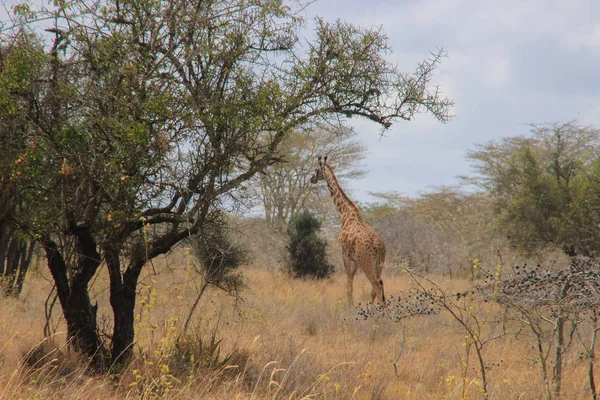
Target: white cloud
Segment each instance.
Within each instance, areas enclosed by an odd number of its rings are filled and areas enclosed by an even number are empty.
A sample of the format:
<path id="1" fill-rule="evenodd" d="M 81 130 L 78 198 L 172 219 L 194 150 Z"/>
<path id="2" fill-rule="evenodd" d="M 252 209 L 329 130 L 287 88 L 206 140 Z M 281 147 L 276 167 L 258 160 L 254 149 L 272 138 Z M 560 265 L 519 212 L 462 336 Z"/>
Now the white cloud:
<path id="1" fill-rule="evenodd" d="M 600 23 L 593 23 L 595 24 L 580 26 L 574 26 L 559 42 L 567 49 L 573 51 L 592 51 L 596 53 L 600 53 Z"/>
<path id="2" fill-rule="evenodd" d="M 483 1 L 459 0 L 371 1 L 366 9 L 363 1 L 328 0 L 315 3 L 312 11 L 329 19 L 338 17 L 360 25 L 383 25 L 395 52 L 390 57 L 405 70 L 411 71 L 416 63 L 437 47 L 443 47 L 448 53 L 435 78 L 442 90 L 455 100 L 455 119 L 445 125 L 423 115 L 408 123 L 401 123 L 391 129 L 385 138 L 377 140 L 377 127 L 363 123 L 358 130 L 370 148 L 370 154 L 365 163 L 370 172 L 362 182 L 352 182 L 359 199 L 369 191 L 396 190 L 407 193 L 414 193 L 430 186 L 458 182 L 455 176 L 468 172 L 469 166 L 463 155 L 470 146 L 505 136 L 528 133 L 530 124 L 579 118 L 582 123 L 600 125 L 600 82 L 596 78 L 600 62 L 600 3 L 595 0 L 535 0 Z"/>
<path id="3" fill-rule="evenodd" d="M 484 81 L 486 85 L 493 88 L 505 86 L 511 79 L 510 72 L 510 67 L 508 59 L 505 57 L 500 56 L 498 57 L 494 57 L 488 60 L 484 68 Z"/>

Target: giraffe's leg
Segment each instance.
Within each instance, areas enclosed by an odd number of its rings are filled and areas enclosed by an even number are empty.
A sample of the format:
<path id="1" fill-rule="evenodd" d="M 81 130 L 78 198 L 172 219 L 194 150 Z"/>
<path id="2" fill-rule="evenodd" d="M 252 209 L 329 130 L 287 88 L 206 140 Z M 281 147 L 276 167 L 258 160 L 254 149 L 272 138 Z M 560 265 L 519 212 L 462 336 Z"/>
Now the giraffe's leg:
<path id="1" fill-rule="evenodd" d="M 376 270 L 377 274 L 377 277 L 380 281 L 382 272 L 385 262 L 385 253 L 384 253 L 377 258 Z"/>
<path id="2" fill-rule="evenodd" d="M 344 253 L 343 256 L 343 261 L 347 276 L 346 289 L 349 304 L 353 306 L 353 281 L 357 268 L 356 264 L 349 255 Z"/>
<path id="3" fill-rule="evenodd" d="M 349 304 L 352 305 L 354 304 L 353 299 L 353 277 L 350 273 L 347 275 L 346 290 Z"/>
<path id="4" fill-rule="evenodd" d="M 381 276 L 385 261 L 385 251 L 383 254 L 378 257 L 376 269 L 377 271 L 377 279 L 379 283 L 381 293 L 381 297 L 380 299 L 382 303 L 385 303 L 385 295 L 384 291 L 383 282 L 381 278 Z"/>
<path id="5" fill-rule="evenodd" d="M 382 303 L 382 304 L 385 303 L 385 298 L 383 286 L 383 282 L 380 278 L 379 280 L 375 280 L 371 281 L 372 285 L 372 290 L 371 294 L 372 302 L 374 303 L 376 299 Z"/>
<path id="6" fill-rule="evenodd" d="M 380 278 L 380 274 L 381 268 L 379 264 L 379 258 L 373 257 L 365 260 L 365 266 L 363 269 L 366 276 L 370 282 L 372 286 L 371 296 L 371 300 L 374 304 L 376 299 L 383 303 L 385 302 L 385 298 L 383 290 L 383 283 Z"/>

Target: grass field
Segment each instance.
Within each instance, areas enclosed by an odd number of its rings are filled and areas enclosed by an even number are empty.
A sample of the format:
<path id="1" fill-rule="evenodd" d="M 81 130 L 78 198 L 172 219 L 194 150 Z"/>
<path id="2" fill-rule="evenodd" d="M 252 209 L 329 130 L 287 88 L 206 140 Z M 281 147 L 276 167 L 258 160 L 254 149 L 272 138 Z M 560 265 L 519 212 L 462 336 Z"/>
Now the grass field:
<path id="1" fill-rule="evenodd" d="M 198 282 L 188 268 L 185 255 L 178 253 L 146 267 L 147 274 L 155 270 L 159 273 L 145 276 L 138 299 L 136 359 L 124 373 L 115 376 L 97 377 L 83 373 L 85 366 L 66 350 L 64 328 L 58 303 L 54 311 L 53 336 L 44 340 L 44 305 L 51 287 L 44 264 L 30 272 L 21 299 L 1 299 L 0 304 L 0 399 L 110 399 L 133 398 L 223 399 L 439 399 L 482 398 L 481 378 L 473 346 L 469 346 L 465 331 L 448 313 L 406 319 L 400 324 L 385 318 L 363 318 L 345 303 L 344 276 L 338 274 L 326 281 L 293 280 L 273 268 L 243 267 L 247 287 L 238 301 L 214 289 L 205 292 L 194 315 L 187 335 L 175 344 L 196 295 Z M 518 335 L 504 335 L 487 343 L 481 352 L 485 359 L 489 399 L 537 399 L 546 396 L 533 339 L 523 332 Z M 562 392 L 567 399 L 591 398 L 587 382 L 587 360 L 583 360 L 576 342 L 565 358 Z M 477 318 L 484 323 L 479 333 L 493 338 L 499 328 L 499 307 L 486 303 L 467 306 L 478 311 Z M 102 271 L 95 280 L 92 291 L 99 305 L 100 326 L 109 332 L 110 314 L 107 297 L 107 278 Z M 387 296 L 400 293 L 415 285 L 406 274 L 387 270 L 384 275 Z M 447 280 L 433 275 L 433 279 L 448 293 L 455 293 L 471 286 L 467 280 Z M 370 286 L 362 274 L 355 279 L 355 300 L 364 302 L 369 300 Z M 392 364 L 402 348 L 396 372 Z"/>

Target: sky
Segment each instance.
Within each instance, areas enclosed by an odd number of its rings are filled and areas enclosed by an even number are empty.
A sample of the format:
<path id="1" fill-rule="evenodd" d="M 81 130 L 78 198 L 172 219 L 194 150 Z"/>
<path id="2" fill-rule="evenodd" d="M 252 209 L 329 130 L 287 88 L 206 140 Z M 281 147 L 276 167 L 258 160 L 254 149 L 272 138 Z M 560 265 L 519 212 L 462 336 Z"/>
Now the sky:
<path id="1" fill-rule="evenodd" d="M 368 193 L 395 191 L 410 197 L 437 186 L 458 184 L 460 175 L 469 174 L 471 169 L 465 153 L 476 144 L 527 133 L 533 124 L 578 120 L 582 125 L 600 125 L 600 1 L 595 0 L 492 0 L 319 0 L 306 9 L 306 17 L 311 20 L 318 15 L 331 22 L 340 19 L 364 27 L 381 26 L 386 33 L 393 51 L 388 58 L 406 72 L 412 72 L 418 63 L 441 47 L 448 55 L 434 76 L 433 83 L 439 84 L 443 93 L 455 101 L 454 118 L 445 125 L 424 114 L 418 115 L 413 121 L 397 123 L 381 138 L 379 127 L 369 122 L 352 120 L 359 139 L 368 147 L 368 154 L 363 163 L 368 172 L 365 178 L 348 182 L 347 189 L 354 199 L 364 202 L 375 200 Z M 6 15 L 2 5 L 9 7 L 16 0 L 0 0 L 0 19 Z"/>
<path id="2" fill-rule="evenodd" d="M 381 139 L 378 126 L 365 122 L 354 123 L 359 139 L 369 148 L 364 164 L 368 172 L 364 179 L 347 182 L 352 196 L 361 201 L 374 201 L 367 193 L 395 191 L 411 197 L 440 185 L 454 185 L 460 182 L 458 176 L 471 173 L 471 167 L 465 155 L 475 144 L 528 133 L 532 125 L 577 120 L 584 125 L 600 125 L 600 2 L 596 0 L 528 1 L 448 0 L 321 0 L 311 5 L 307 12 L 309 19 L 317 15 L 329 21 L 340 19 L 363 27 L 382 26 L 394 51 L 388 58 L 406 72 L 412 72 L 417 63 L 441 47 L 448 53 L 432 81 L 441 85 L 442 92 L 455 101 L 454 118 L 444 125 L 427 115 L 417 115 L 413 121 L 396 123 Z"/>

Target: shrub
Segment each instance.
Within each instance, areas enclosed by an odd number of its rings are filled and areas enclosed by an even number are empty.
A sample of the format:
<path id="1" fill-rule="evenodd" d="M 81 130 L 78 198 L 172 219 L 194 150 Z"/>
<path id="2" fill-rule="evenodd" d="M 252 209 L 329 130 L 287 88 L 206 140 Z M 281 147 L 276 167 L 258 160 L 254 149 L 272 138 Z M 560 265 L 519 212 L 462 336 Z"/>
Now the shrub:
<path id="1" fill-rule="evenodd" d="M 192 238 L 191 247 L 193 254 L 201 264 L 195 266 L 198 273 L 203 276 L 204 280 L 207 284 L 219 287 L 229 293 L 234 294 L 243 286 L 241 275 L 235 271 L 242 265 L 248 261 L 248 251 L 243 247 L 234 243 L 230 236 L 230 233 L 225 223 L 217 223 L 210 226 Z"/>
<path id="2" fill-rule="evenodd" d="M 317 236 L 317 232 L 321 229 L 321 222 L 316 215 L 307 210 L 305 210 L 294 215 L 289 221 L 287 231 L 289 238 L 286 248 L 288 252 L 286 267 L 287 271 L 296 278 L 307 278 L 322 279 L 328 277 L 333 273 L 334 269 L 333 265 L 329 263 L 326 253 L 327 242 Z"/>
<path id="3" fill-rule="evenodd" d="M 196 308 L 206 289 L 211 286 L 221 289 L 235 298 L 236 302 L 240 299 L 239 292 L 244 286 L 243 277 L 237 270 L 240 266 L 248 261 L 248 251 L 239 245 L 233 243 L 225 221 L 222 217 L 215 220 L 197 235 L 190 238 L 191 250 L 193 254 L 199 262 L 193 264 L 194 269 L 202 278 L 202 283 L 198 289 L 196 298 L 189 312 L 180 335 L 185 335 Z"/>

